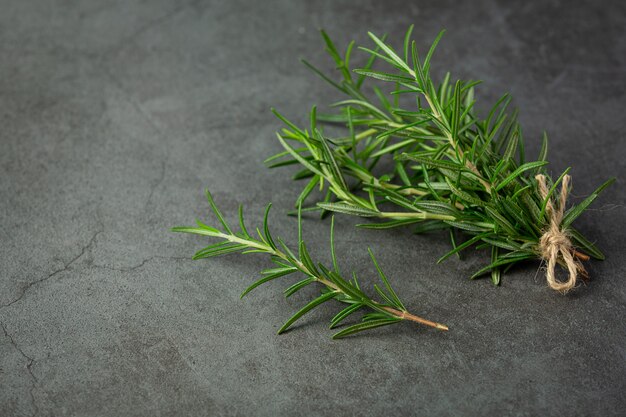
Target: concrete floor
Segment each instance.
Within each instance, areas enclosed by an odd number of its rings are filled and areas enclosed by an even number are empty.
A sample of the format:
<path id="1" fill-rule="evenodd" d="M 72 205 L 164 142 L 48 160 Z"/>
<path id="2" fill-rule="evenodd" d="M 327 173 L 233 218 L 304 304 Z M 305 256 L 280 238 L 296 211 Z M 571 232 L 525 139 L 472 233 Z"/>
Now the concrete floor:
<path id="1" fill-rule="evenodd" d="M 623 2 L 502 2 L 494 1 L 341 2 L 64 1 L 0 1 L 0 416 L 252 415 L 512 415 L 529 416 L 624 415 L 626 408 L 626 273 L 624 212 L 626 69 L 626 10 Z M 261 161 L 281 148 L 272 133 L 281 126 L 268 110 L 272 105 L 301 122 L 313 103 L 327 103 L 339 98 L 297 62 L 302 56 L 330 70 L 317 30 L 323 26 L 342 45 L 353 38 L 365 43 L 367 30 L 390 33 L 396 43 L 411 22 L 422 50 L 442 27 L 449 29 L 435 58 L 434 72 L 485 80 L 477 96 L 487 104 L 506 91 L 512 92 L 520 109 L 529 154 L 536 154 L 542 129 L 550 134 L 552 173 L 573 166 L 574 199 L 578 201 L 611 175 L 620 178 L 577 223 L 607 253 L 607 261 L 588 264 L 593 280 L 569 297 L 549 291 L 536 262 L 512 271 L 496 289 L 487 280 L 469 281 L 465 278 L 486 260 L 480 252 L 436 266 L 435 260 L 449 248 L 444 235 L 414 236 L 407 231 L 357 231 L 354 218 L 338 217 L 337 244 L 342 266 L 374 278 L 366 249 L 370 244 L 411 311 L 450 325 L 447 333 L 404 324 L 333 342 L 327 324 L 337 305 L 326 304 L 282 337 L 275 334 L 281 324 L 313 295 L 313 288 L 285 301 L 280 292 L 285 283 L 273 282 L 240 302 L 239 294 L 268 262 L 261 257 L 229 257 L 197 262 L 188 259 L 206 240 L 169 233 L 170 226 L 192 223 L 195 217 L 210 218 L 202 192 L 207 185 L 231 220 L 239 203 L 245 203 L 250 224 L 258 224 L 267 201 L 275 203 L 271 219 L 276 234 L 293 241 L 296 222 L 286 216 L 301 186 L 288 180 L 293 170 L 269 171 Z M 326 261 L 328 223 L 307 217 L 304 230 L 314 255 Z"/>

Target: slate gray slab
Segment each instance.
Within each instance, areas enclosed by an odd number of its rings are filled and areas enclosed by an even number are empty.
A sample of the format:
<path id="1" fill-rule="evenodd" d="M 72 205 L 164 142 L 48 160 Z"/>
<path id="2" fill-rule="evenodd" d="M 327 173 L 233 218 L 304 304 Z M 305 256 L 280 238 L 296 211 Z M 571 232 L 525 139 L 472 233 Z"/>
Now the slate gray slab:
<path id="1" fill-rule="evenodd" d="M 626 10 L 623 2 L 385 1 L 341 2 L 76 1 L 0 1 L 0 392 L 0 416 L 287 415 L 491 415 L 548 416 L 623 415 L 626 408 L 626 290 L 624 165 L 626 118 Z M 344 267 L 374 279 L 366 248 L 370 245 L 412 312 L 449 324 L 448 333 L 407 325 L 384 328 L 341 341 L 332 341 L 326 325 L 336 306 L 325 305 L 281 337 L 274 333 L 284 321 L 314 293 L 311 289 L 284 301 L 280 283 L 271 283 L 241 302 L 238 295 L 267 263 L 262 257 L 231 257 L 195 262 L 188 258 L 205 240 L 169 233 L 168 228 L 210 216 L 202 191 L 209 186 L 219 204 L 232 220 L 239 202 L 245 205 L 250 223 L 259 223 L 265 203 L 275 203 L 271 219 L 275 233 L 293 241 L 296 221 L 286 216 L 301 186 L 290 181 L 291 170 L 267 171 L 261 160 L 280 149 L 273 132 L 281 127 L 268 110 L 272 105 L 301 123 L 312 105 L 328 103 L 340 98 L 297 62 L 301 56 L 331 71 L 316 28 L 323 27 L 343 46 L 351 39 L 367 42 L 366 32 L 387 33 L 397 45 L 411 22 L 420 48 L 425 49 L 441 28 L 449 29 L 435 57 L 433 72 L 485 81 L 476 94 L 486 104 L 508 90 L 515 96 L 530 155 L 536 154 L 544 128 L 551 138 L 551 172 L 573 166 L 574 200 L 580 200 L 610 175 L 619 179 L 577 223 L 606 253 L 607 261 L 590 263 L 591 282 L 566 298 L 548 290 L 537 262 L 513 270 L 496 289 L 487 280 L 467 281 L 467 275 L 486 260 L 478 253 L 437 266 L 434 261 L 449 247 L 445 235 L 414 236 L 408 231 L 376 232 L 356 229 L 354 218 L 337 217 L 338 254 Z M 307 216 L 303 226 L 313 254 L 328 261 L 328 223 Z"/>

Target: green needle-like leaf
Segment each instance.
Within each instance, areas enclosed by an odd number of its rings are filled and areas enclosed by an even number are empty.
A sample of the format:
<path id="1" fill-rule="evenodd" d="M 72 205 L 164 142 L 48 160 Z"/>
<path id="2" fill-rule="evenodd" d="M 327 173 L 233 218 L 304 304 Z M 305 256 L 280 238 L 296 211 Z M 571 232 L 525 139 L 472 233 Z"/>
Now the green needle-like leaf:
<path id="1" fill-rule="evenodd" d="M 503 180 L 499 184 L 494 191 L 498 191 L 520 176 L 524 172 L 532 169 L 541 167 L 547 165 L 548 161 L 538 161 L 534 162 L 529 162 L 519 167 Z"/>
<path id="2" fill-rule="evenodd" d="M 361 303 L 354 303 L 345 308 L 332 318 L 330 327 L 331 329 L 336 327 L 344 320 L 352 314 L 365 306 Z"/>
<path id="3" fill-rule="evenodd" d="M 331 255 L 334 271 L 339 275 L 341 274 L 340 273 L 337 259 L 335 251 L 334 234 L 334 226 L 335 220 L 334 216 L 331 216 L 330 237 L 330 243 Z"/>
<path id="4" fill-rule="evenodd" d="M 208 189 L 204 191 L 206 192 L 205 193 L 210 206 L 212 209 L 215 215 L 218 219 L 227 233 L 232 234 L 232 232 L 220 211 L 215 204 L 212 196 Z"/>
<path id="5" fill-rule="evenodd" d="M 585 238 L 582 234 L 575 229 L 570 227 L 568 231 L 577 246 L 584 250 L 587 253 L 594 258 L 600 260 L 604 260 L 605 258 L 604 254 L 591 242 Z"/>
<path id="6" fill-rule="evenodd" d="M 375 35 L 371 32 L 367 32 L 370 37 L 376 44 L 380 49 L 384 51 L 395 64 L 410 73 L 412 71 L 406 63 L 406 62 L 399 58 L 393 50 L 380 39 Z"/>
<path id="7" fill-rule="evenodd" d="M 393 303 L 393 305 L 403 311 L 406 311 L 406 309 L 391 286 L 387 278 L 384 273 L 381 269 L 373 253 L 369 247 L 368 251 L 376 269 L 388 292 L 388 295 Z"/>
<path id="8" fill-rule="evenodd" d="M 478 235 L 477 235 L 453 248 L 450 252 L 447 253 L 438 260 L 437 263 L 441 263 L 442 262 L 451 256 L 458 253 L 464 249 L 478 242 L 489 235 L 491 233 L 483 233 Z"/>
<path id="9" fill-rule="evenodd" d="M 301 309 L 296 313 L 278 330 L 278 334 L 285 332 L 292 324 L 304 315 L 319 305 L 337 296 L 337 293 L 333 292 L 328 292 L 323 294 L 310 302 Z"/>
<path id="10" fill-rule="evenodd" d="M 264 236 L 268 244 L 274 249 L 276 249 L 276 246 L 273 239 L 269 229 L 268 220 L 269 213 L 272 205 L 268 204 L 265 211 L 263 223 L 264 231 Z"/>
<path id="11" fill-rule="evenodd" d="M 278 139 L 286 150 L 297 160 L 305 167 L 310 171 L 315 174 L 319 175 L 320 177 L 324 177 L 324 175 L 318 168 L 314 166 L 308 161 L 304 158 L 292 147 L 278 134 L 277 135 Z"/>
<path id="12" fill-rule="evenodd" d="M 298 269 L 294 267 L 288 267 L 284 268 L 279 268 L 275 270 L 275 272 L 268 274 L 255 282 L 250 286 L 241 294 L 240 298 L 242 298 L 254 289 L 263 284 L 270 281 L 275 279 L 292 273 L 297 271 Z"/>
<path id="13" fill-rule="evenodd" d="M 397 158 L 400 160 L 410 160 L 422 163 L 431 167 L 440 168 L 446 169 L 454 171 L 464 171 L 465 167 L 456 163 L 445 160 L 434 159 L 415 154 L 404 153 Z"/>
<path id="14" fill-rule="evenodd" d="M 589 196 L 579 204 L 573 207 L 565 213 L 562 223 L 563 227 L 567 227 L 588 208 L 604 189 L 609 186 L 615 182 L 615 178 L 611 178 L 604 183 Z"/>
<path id="15" fill-rule="evenodd" d="M 333 335 L 332 339 L 339 339 L 351 335 L 355 334 L 362 331 L 369 330 L 374 328 L 388 325 L 396 323 L 401 320 L 390 318 L 374 320 L 356 324 L 348 327 Z"/>
<path id="16" fill-rule="evenodd" d="M 315 278 L 311 277 L 307 277 L 309 278 L 306 278 L 301 281 L 297 282 L 289 287 L 284 291 L 285 297 L 289 297 L 301 289 L 315 282 Z"/>
<path id="17" fill-rule="evenodd" d="M 364 217 L 377 217 L 380 213 L 376 211 L 366 208 L 353 205 L 346 203 L 318 203 L 317 205 L 322 209 L 340 213 L 349 214 Z"/>

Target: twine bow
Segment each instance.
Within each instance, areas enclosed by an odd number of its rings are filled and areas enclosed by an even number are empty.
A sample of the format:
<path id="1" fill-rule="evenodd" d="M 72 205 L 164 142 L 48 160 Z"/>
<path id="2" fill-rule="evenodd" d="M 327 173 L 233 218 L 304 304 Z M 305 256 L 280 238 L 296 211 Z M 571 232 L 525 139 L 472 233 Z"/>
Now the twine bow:
<path id="1" fill-rule="evenodd" d="M 563 218 L 568 192 L 568 188 L 570 181 L 570 175 L 564 175 L 562 182 L 560 200 L 557 207 L 554 206 L 552 199 L 548 199 L 546 206 L 546 213 L 549 218 L 549 226 L 542 236 L 539 243 L 542 257 L 547 261 L 546 279 L 550 288 L 565 293 L 575 287 L 577 279 L 578 272 L 585 274 L 584 266 L 575 260 L 573 255 L 574 251 L 571 241 L 568 236 L 561 228 L 561 223 Z M 555 267 L 559 259 L 559 254 L 567 268 L 569 273 L 568 281 L 560 281 L 556 279 L 555 272 Z M 546 179 L 544 175 L 536 175 L 536 179 L 538 183 L 541 198 L 545 200 L 549 193 L 546 183 Z"/>

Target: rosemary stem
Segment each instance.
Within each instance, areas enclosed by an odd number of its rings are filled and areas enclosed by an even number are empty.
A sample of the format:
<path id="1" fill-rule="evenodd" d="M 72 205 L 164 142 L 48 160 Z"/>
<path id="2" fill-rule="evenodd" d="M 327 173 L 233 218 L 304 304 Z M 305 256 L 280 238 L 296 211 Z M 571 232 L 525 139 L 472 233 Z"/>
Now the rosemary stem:
<path id="1" fill-rule="evenodd" d="M 584 253 L 580 252 L 576 250 L 573 250 L 573 255 L 577 258 L 583 261 L 588 261 L 590 258 L 590 256 Z"/>
<path id="2" fill-rule="evenodd" d="M 425 325 L 436 328 L 440 330 L 448 331 L 449 330 L 448 326 L 419 317 L 407 312 L 402 312 L 389 307 L 383 307 L 383 309 L 400 318 L 416 322 Z"/>
<path id="3" fill-rule="evenodd" d="M 294 263 L 302 272 L 316 280 L 318 282 L 330 288 L 335 292 L 344 293 L 336 284 L 312 272 L 299 260 L 291 258 L 281 251 L 273 248 L 271 246 L 258 243 L 254 241 L 241 238 L 231 235 L 219 232 L 212 235 L 229 241 L 234 243 L 243 244 L 256 249 L 262 250 L 270 254 L 278 257 L 286 261 Z M 408 320 L 441 330 L 448 330 L 448 327 L 442 324 L 431 321 L 412 314 L 406 311 L 399 310 L 388 306 L 381 305 L 380 303 L 374 302 L 384 310 L 403 320 Z"/>
<path id="4" fill-rule="evenodd" d="M 421 219 L 425 219 L 446 220 L 453 221 L 457 220 L 456 217 L 448 215 L 430 213 L 418 212 L 381 212 L 378 217 L 384 218 L 405 219 L 414 218 Z"/>
<path id="5" fill-rule="evenodd" d="M 419 195 L 417 196 L 429 195 L 429 193 L 425 191 L 415 188 L 410 187 L 404 188 L 399 185 L 387 183 L 380 183 L 379 181 L 380 186 L 393 190 L 397 190 L 398 193 L 406 195 Z M 455 202 L 454 206 L 455 205 L 458 209 L 462 210 L 466 207 L 458 202 Z"/>
<path id="6" fill-rule="evenodd" d="M 395 191 L 396 189 L 398 193 L 406 195 L 418 195 L 420 196 L 429 194 L 426 191 L 420 190 L 416 188 L 409 187 L 403 188 L 402 186 L 394 184 L 377 182 L 382 187 L 394 190 Z"/>
<path id="7" fill-rule="evenodd" d="M 355 134 L 355 139 L 357 142 L 370 136 L 378 132 L 378 130 L 371 128 L 369 129 L 364 131 L 356 135 Z"/>

